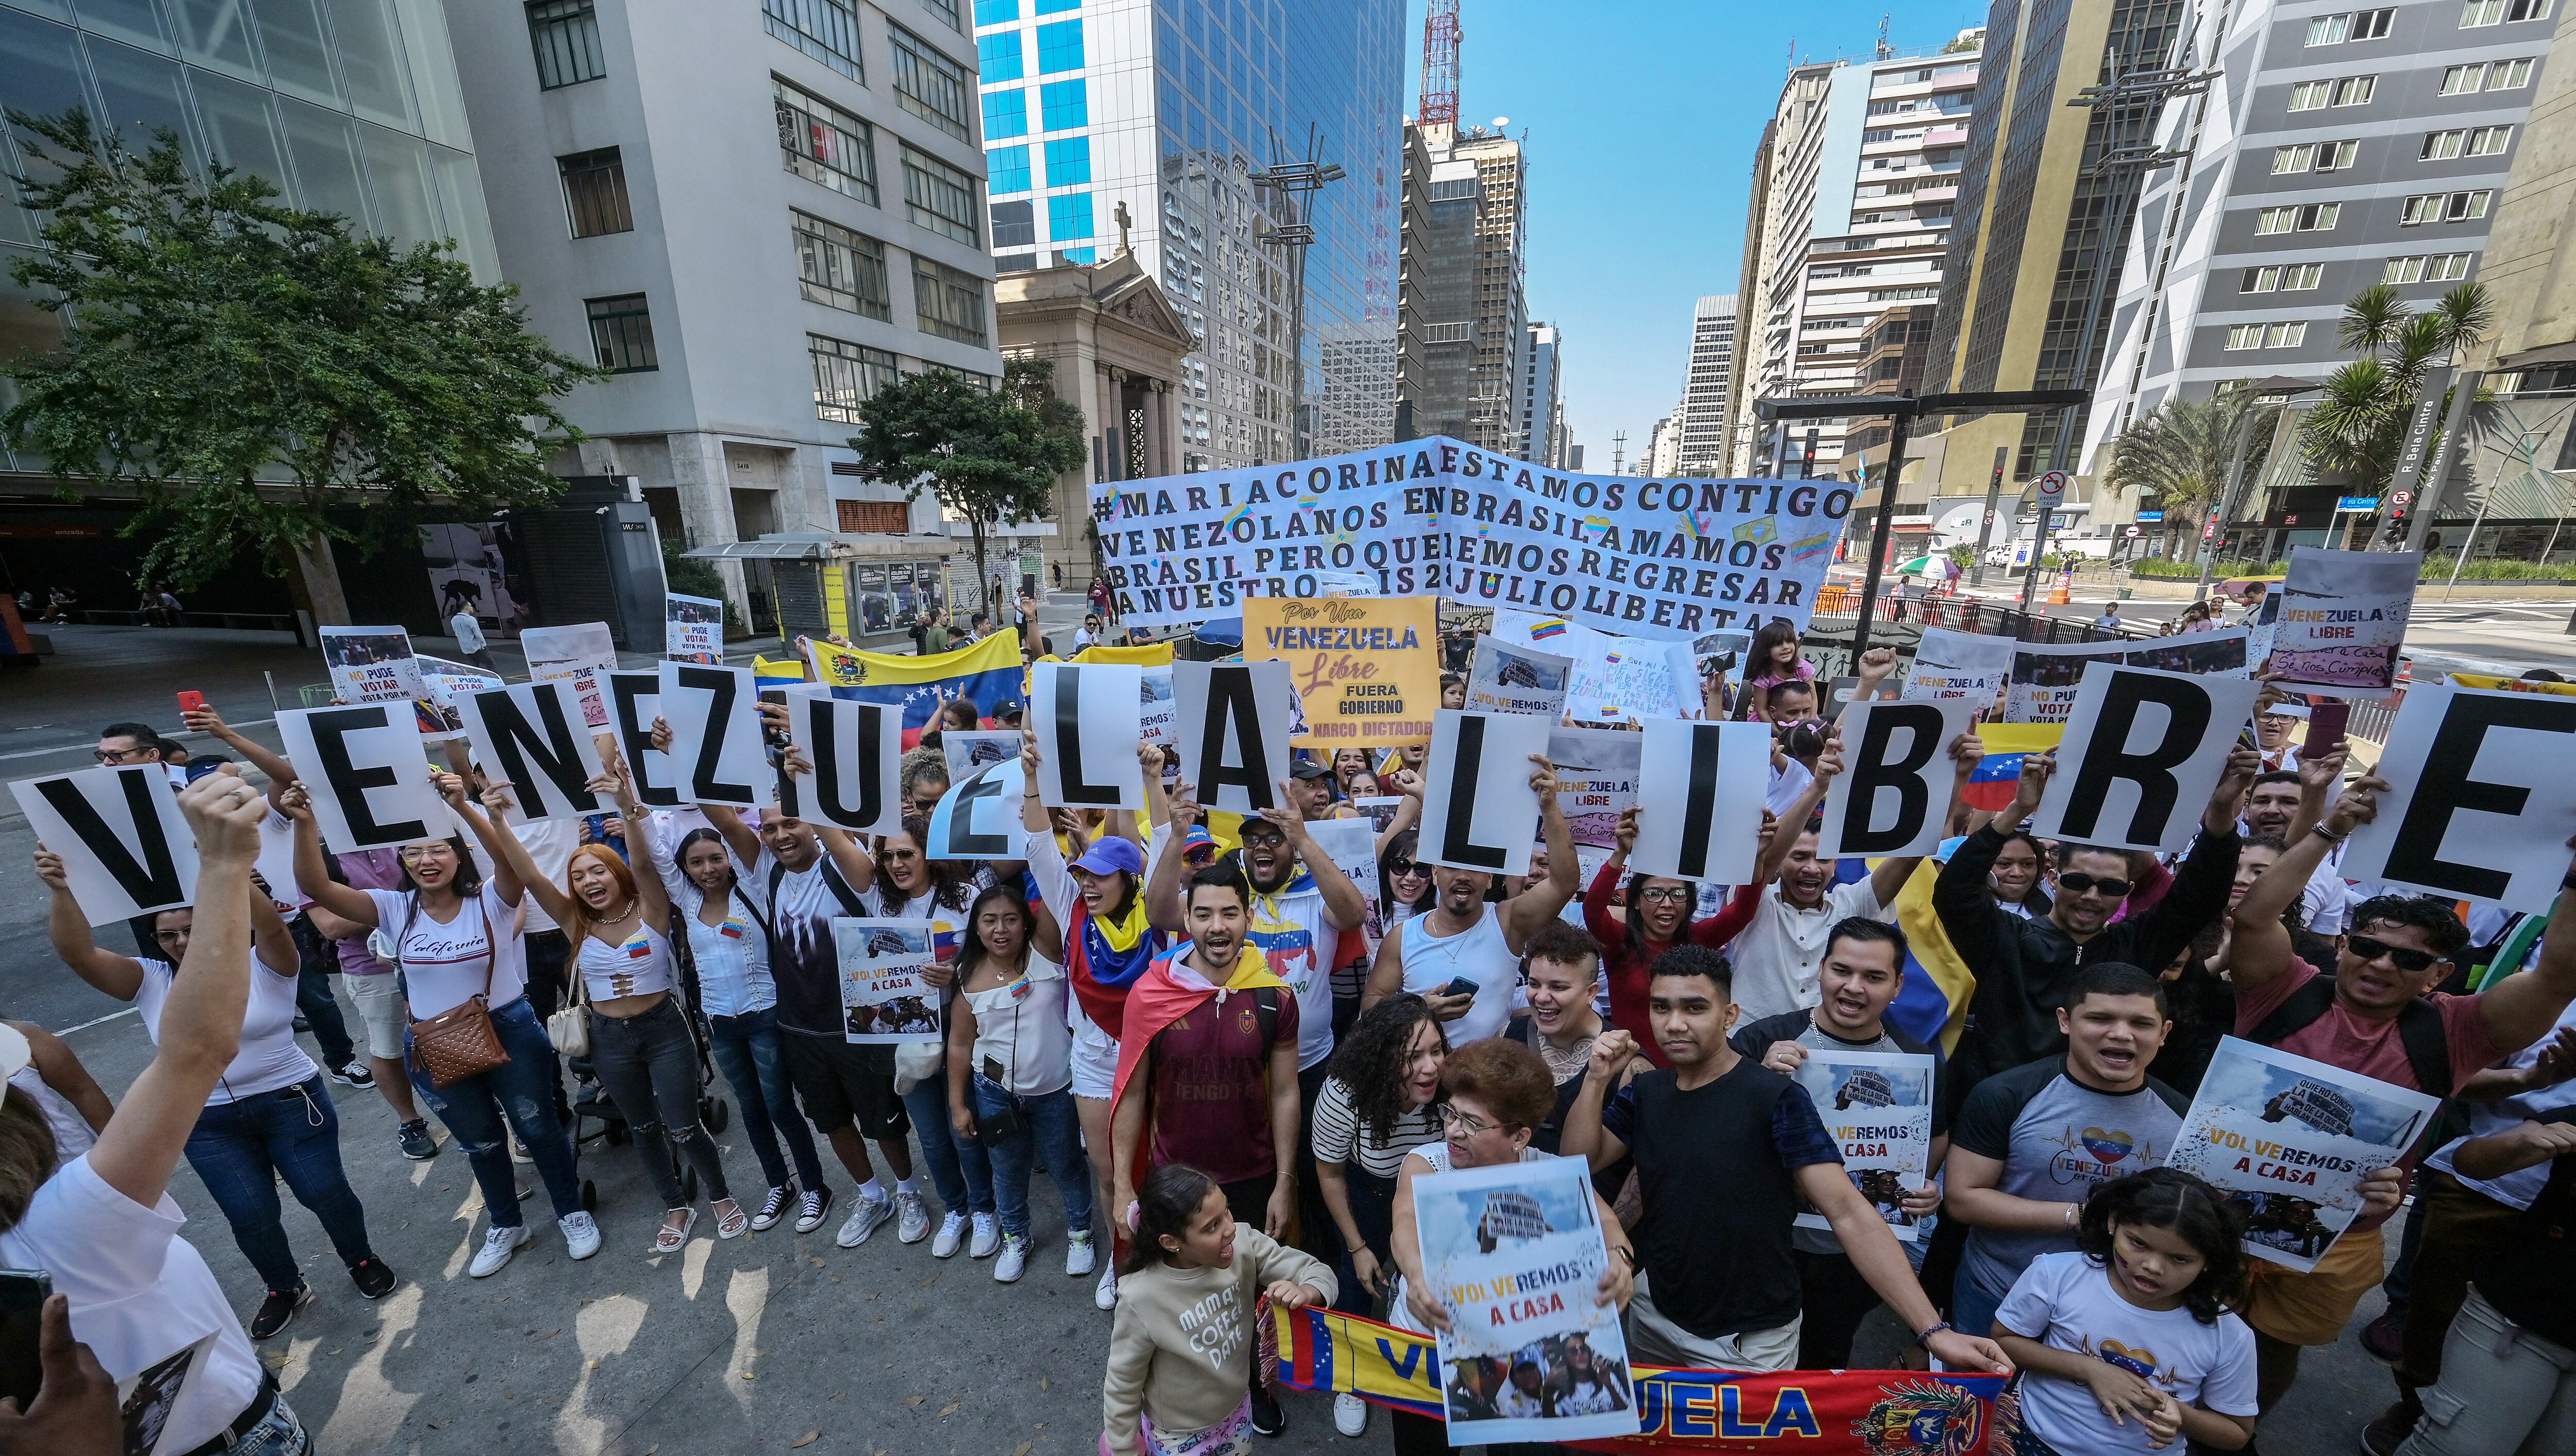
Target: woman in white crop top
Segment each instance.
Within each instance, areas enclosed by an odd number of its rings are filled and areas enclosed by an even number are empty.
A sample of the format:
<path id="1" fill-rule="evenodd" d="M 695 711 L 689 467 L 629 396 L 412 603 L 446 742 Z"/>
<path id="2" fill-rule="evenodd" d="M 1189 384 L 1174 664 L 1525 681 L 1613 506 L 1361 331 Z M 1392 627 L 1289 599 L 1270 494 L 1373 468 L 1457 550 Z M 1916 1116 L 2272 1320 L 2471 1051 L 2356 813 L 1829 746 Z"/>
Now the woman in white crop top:
<path id="1" fill-rule="evenodd" d="M 484 795 L 494 814 L 472 821 L 490 849 L 522 879 L 539 907 L 563 926 L 591 1012 L 589 1061 L 627 1123 L 638 1158 L 667 1207 L 650 1252 L 667 1255 L 682 1251 L 696 1218 L 673 1164 L 674 1151 L 695 1170 L 722 1239 L 736 1238 L 748 1228 L 749 1218 L 730 1195 L 719 1153 L 699 1116 L 697 1050 L 685 1009 L 676 998 L 670 900 L 659 874 L 637 876 L 615 851 L 602 844 L 580 845 L 569 857 L 563 886 L 542 877 L 501 811 L 510 805 L 506 785 L 494 784 Z M 615 795 L 633 841 L 641 841 L 645 810 L 635 801 L 630 780 L 612 750 L 608 770 L 590 787 Z"/>
<path id="2" fill-rule="evenodd" d="M 393 1289 L 396 1278 L 372 1252 L 361 1202 L 344 1173 L 338 1146 L 336 1112 L 319 1069 L 297 1044 L 292 1026 L 300 957 L 291 935 L 266 894 L 249 895 L 256 956 L 237 1051 L 208 1097 L 185 1147 L 188 1161 L 224 1213 L 242 1253 L 264 1280 L 268 1293 L 247 1327 L 255 1341 L 279 1333 L 313 1295 L 284 1229 L 276 1187 L 281 1178 L 321 1223 L 361 1292 L 371 1300 Z M 190 908 L 160 911 L 152 919 L 152 935 L 167 960 L 124 956 L 97 946 L 87 920 L 70 894 L 60 857 L 40 848 L 35 857 L 37 874 L 50 888 L 49 932 L 57 956 L 95 989 L 138 1007 L 146 1032 L 158 1043 L 160 1020 L 190 942 L 196 913 Z"/>
<path id="3" fill-rule="evenodd" d="M 645 839 L 679 925 L 684 928 L 714 1058 L 734 1091 L 745 1137 L 759 1162 L 769 1192 L 748 1223 L 754 1233 L 775 1226 L 795 1205 L 798 1233 L 820 1227 L 831 1202 L 811 1130 L 795 1104 L 777 1017 L 777 989 L 769 964 L 767 914 L 738 888 L 736 866 L 721 834 L 711 827 L 684 828 L 677 815 L 657 814 Z"/>
<path id="4" fill-rule="evenodd" d="M 57 1168 L 85 1154 L 113 1113 L 113 1104 L 69 1046 L 32 1022 L 12 1021 L 5 1023 L 28 1041 L 28 1063 L 9 1076 L 8 1083 L 28 1093 L 44 1114 L 55 1141 Z"/>
<path id="5" fill-rule="evenodd" d="M 990 1163 L 1002 1240 L 994 1277 L 1002 1283 L 1019 1279 L 1028 1253 L 1030 1229 L 1028 1193 L 1032 1167 L 1042 1161 L 1067 1206 L 1066 1274 L 1080 1277 L 1097 1266 L 1091 1229 L 1094 1179 L 1081 1144 L 1079 1119 L 1072 1093 L 1072 1039 L 1067 972 L 1060 962 L 1060 932 L 1032 915 L 1015 883 L 986 889 L 973 902 L 958 963 L 958 997 L 951 1007 L 947 1062 L 951 1127 L 961 1147 L 981 1145 Z M 984 1130 L 1006 1130 L 1006 1135 L 986 1138 Z M 986 1236 L 979 1213 L 978 1242 Z"/>

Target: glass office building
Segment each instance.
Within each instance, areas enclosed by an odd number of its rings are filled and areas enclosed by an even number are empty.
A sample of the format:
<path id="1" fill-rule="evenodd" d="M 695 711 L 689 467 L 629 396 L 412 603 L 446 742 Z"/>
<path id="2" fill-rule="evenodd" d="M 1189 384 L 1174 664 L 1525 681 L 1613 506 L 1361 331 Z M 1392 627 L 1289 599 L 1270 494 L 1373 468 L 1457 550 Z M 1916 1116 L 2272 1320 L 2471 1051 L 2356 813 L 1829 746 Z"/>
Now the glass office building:
<path id="1" fill-rule="evenodd" d="M 139 152 L 163 129 L 173 132 L 193 165 L 211 158 L 276 183 L 288 203 L 350 217 L 362 230 L 403 241 L 453 238 L 481 280 L 498 281 L 498 268 L 444 18 L 437 0 L 0 0 L 0 105 L 42 115 L 84 108 Z M 0 256 L 36 241 L 36 225 L 9 188 L 0 191 Z M 23 137 L 13 132 L 0 147 L 12 173 L 28 167 Z"/>
<path id="2" fill-rule="evenodd" d="M 974 0 L 994 253 L 1003 271 L 1104 259 L 1116 253 L 1123 204 L 1132 247 L 1201 341 L 1187 361 L 1178 411 L 1184 467 L 1217 470 L 1292 458 L 1295 369 L 1303 368 L 1309 454 L 1331 454 L 1389 441 L 1393 431 L 1403 51 L 1402 0 Z M 1279 220 L 1279 199 L 1252 178 L 1276 159 L 1304 157 L 1312 134 L 1317 156 L 1347 173 L 1318 193 L 1312 211 L 1302 360 L 1296 340 L 1292 278 L 1285 248 L 1263 241 Z"/>

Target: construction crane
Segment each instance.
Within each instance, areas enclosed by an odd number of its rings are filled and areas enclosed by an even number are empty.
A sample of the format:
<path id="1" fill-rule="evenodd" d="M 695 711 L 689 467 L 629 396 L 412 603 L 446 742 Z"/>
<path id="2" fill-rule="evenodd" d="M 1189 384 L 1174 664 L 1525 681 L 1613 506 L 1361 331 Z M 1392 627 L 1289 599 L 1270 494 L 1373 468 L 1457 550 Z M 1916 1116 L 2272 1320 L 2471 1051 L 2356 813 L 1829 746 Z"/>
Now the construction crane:
<path id="1" fill-rule="evenodd" d="M 1421 90 L 1418 109 L 1419 124 L 1425 128 L 1442 127 L 1444 139 L 1457 126 L 1460 89 L 1460 53 L 1463 34 L 1458 11 L 1458 0 L 1428 0 L 1424 34 Z"/>

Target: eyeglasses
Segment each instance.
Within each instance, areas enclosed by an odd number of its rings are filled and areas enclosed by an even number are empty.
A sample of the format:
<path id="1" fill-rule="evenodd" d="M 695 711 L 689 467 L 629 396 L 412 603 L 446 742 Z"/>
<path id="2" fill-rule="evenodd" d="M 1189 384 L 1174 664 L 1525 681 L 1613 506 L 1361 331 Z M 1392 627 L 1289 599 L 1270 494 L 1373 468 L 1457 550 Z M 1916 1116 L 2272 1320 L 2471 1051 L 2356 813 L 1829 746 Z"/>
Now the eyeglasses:
<path id="1" fill-rule="evenodd" d="M 2080 893 L 2090 890 L 2097 891 L 2106 898 L 2123 899 L 2133 890 L 2132 882 L 2114 877 L 2097 877 L 2081 872 L 2064 872 L 2057 877 L 2060 887 L 2069 892 Z"/>
<path id="2" fill-rule="evenodd" d="M 132 760 L 139 756 L 147 756 L 155 751 L 140 746 L 122 750 L 93 750 L 93 758 L 101 764 L 118 764 Z"/>
<path id="3" fill-rule="evenodd" d="M 1693 899 L 1693 892 L 1689 887 L 1677 886 L 1655 886 L 1642 889 L 1638 895 L 1642 902 L 1664 902 L 1679 903 Z"/>
<path id="4" fill-rule="evenodd" d="M 1248 832 L 1240 833 L 1240 842 L 1247 847 L 1258 845 L 1275 847 L 1286 843 L 1285 835 L 1274 830 L 1268 833 Z"/>
<path id="5" fill-rule="evenodd" d="M 1434 1105 L 1433 1112 L 1445 1126 L 1456 1126 L 1471 1138 L 1498 1126 L 1446 1103 Z M 1506 1128 L 1519 1125 L 1506 1123 L 1498 1125 Z"/>
<path id="6" fill-rule="evenodd" d="M 2386 958 L 2397 968 L 2407 973 L 2421 973 L 2440 963 L 2445 957 L 2420 950 L 2394 946 L 2375 938 L 2354 934 L 2346 937 L 2347 948 L 2359 959 L 2366 962 Z"/>

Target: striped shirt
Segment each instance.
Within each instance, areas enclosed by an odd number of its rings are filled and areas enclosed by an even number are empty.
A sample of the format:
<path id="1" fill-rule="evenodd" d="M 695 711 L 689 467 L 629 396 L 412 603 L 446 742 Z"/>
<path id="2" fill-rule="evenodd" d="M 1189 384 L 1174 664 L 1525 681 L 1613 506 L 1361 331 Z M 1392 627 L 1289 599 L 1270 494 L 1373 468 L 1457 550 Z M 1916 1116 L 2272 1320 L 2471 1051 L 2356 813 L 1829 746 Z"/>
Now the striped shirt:
<path id="1" fill-rule="evenodd" d="M 1338 1078 L 1327 1077 L 1317 1096 L 1311 1121 L 1314 1152 L 1318 1162 L 1357 1163 L 1363 1171 L 1377 1178 L 1394 1178 L 1408 1153 L 1416 1148 L 1443 1140 L 1443 1127 L 1430 1105 L 1417 1108 L 1397 1119 L 1386 1142 L 1380 1144 L 1370 1137 L 1351 1101 L 1349 1090 Z"/>

